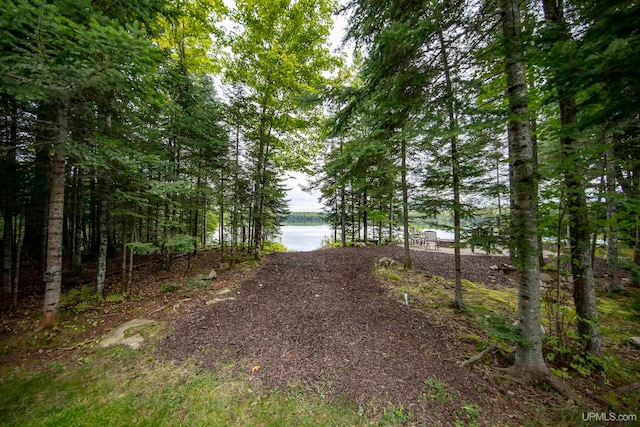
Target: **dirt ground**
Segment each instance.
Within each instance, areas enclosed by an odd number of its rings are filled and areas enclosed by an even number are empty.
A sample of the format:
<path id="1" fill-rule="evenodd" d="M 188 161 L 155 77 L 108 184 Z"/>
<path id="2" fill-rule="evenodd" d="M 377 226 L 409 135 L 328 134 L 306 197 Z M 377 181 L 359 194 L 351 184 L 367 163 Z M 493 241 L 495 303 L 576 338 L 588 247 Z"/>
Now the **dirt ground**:
<path id="1" fill-rule="evenodd" d="M 370 247 L 366 248 L 346 248 L 270 255 L 262 267 L 236 289 L 231 299 L 207 306 L 203 305 L 175 321 L 170 335 L 159 348 L 165 357 L 181 359 L 196 358 L 206 369 L 230 362 L 238 362 L 237 368 L 250 374 L 257 387 L 278 388 L 300 385 L 317 389 L 323 395 L 346 398 L 364 410 L 375 412 L 389 404 L 404 408 L 415 416 L 415 421 L 429 425 L 453 425 L 455 420 L 466 420 L 462 406 L 472 404 L 481 409 L 483 424 L 517 425 L 532 415 L 527 407 L 529 390 L 498 382 L 486 368 L 460 367 L 461 362 L 478 351 L 475 345 L 462 342 L 442 320 L 415 310 L 388 297 L 388 290 L 372 278 L 371 272 L 375 262 L 386 256 L 401 261 L 402 249 L 398 247 Z M 478 282 L 492 281 L 498 285 L 510 285 L 512 279 L 502 272 L 494 273 L 488 267 L 508 259 L 494 256 L 466 256 L 462 265 L 464 278 Z M 450 254 L 433 251 L 413 253 L 416 268 L 449 278 L 453 278 L 453 260 Z M 427 398 L 438 381 L 445 391 L 440 398 Z"/>

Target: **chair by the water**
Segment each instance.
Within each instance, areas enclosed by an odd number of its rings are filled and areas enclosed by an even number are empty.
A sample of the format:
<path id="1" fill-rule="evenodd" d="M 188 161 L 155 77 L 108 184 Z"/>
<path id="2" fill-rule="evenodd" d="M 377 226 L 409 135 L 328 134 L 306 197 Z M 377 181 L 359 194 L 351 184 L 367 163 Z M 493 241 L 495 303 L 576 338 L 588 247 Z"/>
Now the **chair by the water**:
<path id="1" fill-rule="evenodd" d="M 435 249 L 439 249 L 440 245 L 440 241 L 437 235 L 437 231 L 428 230 L 423 232 L 422 239 L 424 245 L 427 249 L 430 248 L 431 243 L 433 243 Z"/>

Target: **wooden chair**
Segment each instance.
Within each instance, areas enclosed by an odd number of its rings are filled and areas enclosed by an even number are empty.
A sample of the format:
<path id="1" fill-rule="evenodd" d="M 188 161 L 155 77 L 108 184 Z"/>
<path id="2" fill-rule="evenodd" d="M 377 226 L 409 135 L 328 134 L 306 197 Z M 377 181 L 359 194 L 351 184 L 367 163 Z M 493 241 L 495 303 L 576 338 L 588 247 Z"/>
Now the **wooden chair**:
<path id="1" fill-rule="evenodd" d="M 428 230 L 423 232 L 422 239 L 424 244 L 427 249 L 430 248 L 430 244 L 433 243 L 435 249 L 439 249 L 440 243 L 439 239 L 437 236 L 437 232 L 435 231 Z"/>

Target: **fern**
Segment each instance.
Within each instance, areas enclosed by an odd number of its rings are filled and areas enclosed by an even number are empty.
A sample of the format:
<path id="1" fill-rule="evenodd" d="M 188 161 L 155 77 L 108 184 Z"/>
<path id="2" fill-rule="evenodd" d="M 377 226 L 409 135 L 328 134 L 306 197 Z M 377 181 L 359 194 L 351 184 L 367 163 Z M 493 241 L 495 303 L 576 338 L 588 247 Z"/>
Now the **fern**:
<path id="1" fill-rule="evenodd" d="M 77 313 L 82 313 L 86 311 L 91 308 L 91 305 L 86 301 L 82 301 L 74 306 L 74 311 Z"/>
<path id="2" fill-rule="evenodd" d="M 125 299 L 123 295 L 115 294 L 111 294 L 106 297 L 106 302 L 113 303 L 123 302 Z"/>

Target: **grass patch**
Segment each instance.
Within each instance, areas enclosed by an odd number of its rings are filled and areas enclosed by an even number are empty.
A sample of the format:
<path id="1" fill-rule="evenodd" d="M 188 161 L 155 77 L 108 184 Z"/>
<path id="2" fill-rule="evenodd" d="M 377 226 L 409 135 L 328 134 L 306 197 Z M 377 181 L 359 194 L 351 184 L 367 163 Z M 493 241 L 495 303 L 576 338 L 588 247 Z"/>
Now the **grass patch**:
<path id="1" fill-rule="evenodd" d="M 302 426 L 367 425 L 371 422 L 350 405 L 342 402 L 328 402 L 313 393 L 298 388 L 290 391 L 263 392 L 254 390 L 248 376 L 242 376 L 204 371 L 191 362 L 169 362 L 156 360 L 152 352 L 136 352 L 125 347 L 118 347 L 108 350 L 100 350 L 80 363 L 52 364 L 41 373 L 29 373 L 15 370 L 0 382 L 0 418 L 5 426 L 57 426 L 61 425 L 116 426 L 145 425 L 149 426 L 254 425 L 270 426 L 293 425 Z"/>
<path id="2" fill-rule="evenodd" d="M 425 390 L 422 396 L 423 399 L 431 399 L 437 402 L 442 403 L 453 401 L 454 397 L 445 384 L 436 377 L 434 376 L 428 378 L 425 382 Z"/>

